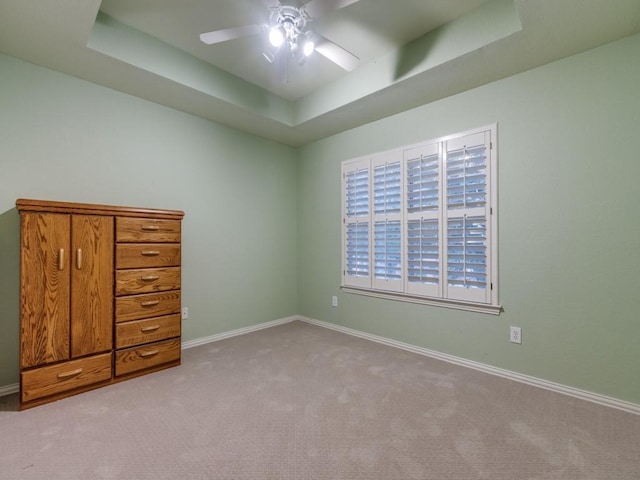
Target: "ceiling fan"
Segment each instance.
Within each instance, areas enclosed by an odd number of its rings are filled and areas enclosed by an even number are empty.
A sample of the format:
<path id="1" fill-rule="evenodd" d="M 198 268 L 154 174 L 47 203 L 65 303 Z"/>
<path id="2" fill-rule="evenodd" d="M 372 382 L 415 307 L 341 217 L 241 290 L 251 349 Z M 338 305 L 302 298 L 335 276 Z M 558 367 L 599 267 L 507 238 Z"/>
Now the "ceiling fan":
<path id="1" fill-rule="evenodd" d="M 200 34 L 200 40 L 207 44 L 214 44 L 261 33 L 268 32 L 269 44 L 263 53 L 268 62 L 273 62 L 277 55 L 284 51 L 289 53 L 302 65 L 314 51 L 319 53 L 345 70 L 350 71 L 354 70 L 358 64 L 359 58 L 335 43 L 309 29 L 309 24 L 320 16 L 328 12 L 341 9 L 360 0 L 312 0 L 299 7 L 282 3 L 278 0 L 261 0 L 271 11 L 269 24 L 257 24 L 218 30 Z"/>

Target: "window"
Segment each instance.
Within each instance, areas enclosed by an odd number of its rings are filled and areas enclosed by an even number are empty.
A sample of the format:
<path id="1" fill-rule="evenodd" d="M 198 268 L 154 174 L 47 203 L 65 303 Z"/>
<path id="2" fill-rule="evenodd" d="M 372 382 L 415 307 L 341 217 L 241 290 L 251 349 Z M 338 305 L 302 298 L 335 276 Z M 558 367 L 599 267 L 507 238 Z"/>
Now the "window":
<path id="1" fill-rule="evenodd" d="M 435 304 L 488 313 L 499 314 L 497 271 L 497 163 L 495 146 L 496 126 L 481 129 L 344 162 L 342 166 L 343 188 L 343 264 L 342 289 L 349 292 L 428 304 Z"/>

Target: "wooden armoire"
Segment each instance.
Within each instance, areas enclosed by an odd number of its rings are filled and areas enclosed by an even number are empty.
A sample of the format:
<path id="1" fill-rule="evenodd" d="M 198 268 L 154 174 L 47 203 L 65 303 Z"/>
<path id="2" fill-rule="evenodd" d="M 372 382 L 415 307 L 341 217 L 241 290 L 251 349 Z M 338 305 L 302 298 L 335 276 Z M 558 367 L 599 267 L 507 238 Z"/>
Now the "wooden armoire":
<path id="1" fill-rule="evenodd" d="M 25 409 L 122 380 L 179 364 L 181 339 L 181 223 L 184 213 L 180 211 L 18 199 L 16 204 L 21 220 L 20 301 L 20 406 Z"/>

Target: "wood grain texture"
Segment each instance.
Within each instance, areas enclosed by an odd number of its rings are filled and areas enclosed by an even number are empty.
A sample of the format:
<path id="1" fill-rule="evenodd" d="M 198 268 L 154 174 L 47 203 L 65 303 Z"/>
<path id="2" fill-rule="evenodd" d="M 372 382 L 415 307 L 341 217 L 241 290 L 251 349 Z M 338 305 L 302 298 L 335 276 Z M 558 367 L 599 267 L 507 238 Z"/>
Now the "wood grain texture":
<path id="1" fill-rule="evenodd" d="M 184 211 L 122 206 L 118 206 L 65 202 L 31 199 L 20 199 L 16 200 L 16 208 L 21 212 L 31 211 L 57 213 L 68 213 L 119 216 L 142 217 L 149 217 L 181 220 L 184 215 Z"/>
<path id="2" fill-rule="evenodd" d="M 123 270 L 118 270 L 116 273 L 115 292 L 117 296 L 176 290 L 180 289 L 181 281 L 181 271 L 180 267 L 170 267 L 166 268 L 158 268 Z"/>
<path id="3" fill-rule="evenodd" d="M 113 217 L 86 215 L 72 215 L 72 247 L 71 286 L 71 354 L 72 358 L 112 350 L 113 314 L 113 246 L 114 242 Z M 82 265 L 77 261 L 81 251 Z"/>
<path id="4" fill-rule="evenodd" d="M 148 319 L 116 324 L 116 348 L 120 349 L 180 336 L 181 334 L 181 318 L 179 314 L 157 317 Z"/>
<path id="5" fill-rule="evenodd" d="M 181 305 L 181 299 L 180 290 L 153 294 L 146 294 L 120 297 L 116 298 L 115 305 L 115 319 L 116 323 L 171 314 L 174 313 L 180 313 Z"/>
<path id="6" fill-rule="evenodd" d="M 116 217 L 116 241 L 120 243 L 152 242 L 155 243 L 179 243 L 181 239 L 181 222 L 178 220 L 172 220 L 152 218 L 144 218 Z"/>
<path id="7" fill-rule="evenodd" d="M 70 274 L 69 257 L 70 241 L 69 236 L 70 216 L 65 214 L 35 213 L 21 213 L 21 310 L 20 323 L 21 327 L 20 366 L 25 368 L 69 359 L 69 310 Z"/>
<path id="8" fill-rule="evenodd" d="M 21 285 L 20 354 L 21 384 L 20 409 L 29 408 L 102 386 L 180 364 L 181 324 L 180 312 L 181 304 L 181 211 L 164 210 L 20 199 L 15 202 L 21 217 Z M 120 377 L 114 377 L 115 355 L 120 359 Z M 117 332 L 117 346 L 113 336 Z"/>
<path id="9" fill-rule="evenodd" d="M 110 353 L 70 361 L 59 364 L 43 367 L 36 369 L 21 372 L 21 403 L 29 402 L 40 398 L 49 396 L 99 382 L 109 380 L 112 375 L 112 363 Z"/>
<path id="10" fill-rule="evenodd" d="M 144 243 L 140 244 L 116 244 L 116 269 L 140 268 L 178 266 L 181 264 L 181 244 L 167 244 Z"/>
<path id="11" fill-rule="evenodd" d="M 115 357 L 115 375 L 118 376 L 124 375 L 170 362 L 180 360 L 180 338 L 167 341 L 149 344 L 139 347 L 116 352 Z"/>

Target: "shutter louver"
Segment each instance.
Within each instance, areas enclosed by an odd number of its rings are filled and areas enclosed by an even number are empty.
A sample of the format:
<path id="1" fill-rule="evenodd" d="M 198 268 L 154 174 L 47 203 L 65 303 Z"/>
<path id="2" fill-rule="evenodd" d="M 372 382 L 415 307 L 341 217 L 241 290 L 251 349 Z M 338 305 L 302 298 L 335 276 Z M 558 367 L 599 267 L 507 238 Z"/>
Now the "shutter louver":
<path id="1" fill-rule="evenodd" d="M 409 159 L 407 163 L 407 212 L 412 213 L 426 211 L 437 211 L 439 207 L 439 178 L 440 160 L 439 155 L 436 153 L 431 155 L 421 155 L 417 158 Z"/>
<path id="2" fill-rule="evenodd" d="M 397 291 L 402 291 L 403 268 L 402 257 L 402 172 L 401 160 L 396 156 L 383 155 L 373 160 L 373 259 L 374 265 L 373 286 L 382 290 Z"/>
<path id="3" fill-rule="evenodd" d="M 376 166 L 374 170 L 374 211 L 375 215 L 384 214 L 400 213 L 401 209 L 401 183 L 400 162 Z"/>
<path id="4" fill-rule="evenodd" d="M 393 280 L 397 281 L 401 280 L 401 270 L 402 266 L 401 259 L 401 223 L 398 219 L 397 221 L 387 221 L 375 222 L 374 229 L 374 258 L 375 278 L 385 280 Z"/>
<path id="5" fill-rule="evenodd" d="M 364 168 L 353 171 L 346 174 L 346 215 L 349 217 L 368 216 L 369 212 L 369 172 L 368 168 Z"/>
<path id="6" fill-rule="evenodd" d="M 487 226 L 485 217 L 463 217 L 449 219 L 447 233 L 447 265 L 448 285 L 467 288 L 487 288 Z"/>
<path id="7" fill-rule="evenodd" d="M 408 282 L 413 283 L 438 285 L 440 273 L 439 262 L 439 236 L 438 219 L 433 220 L 409 220 L 407 227 L 407 246 Z"/>
<path id="8" fill-rule="evenodd" d="M 447 159 L 447 207 L 451 209 L 484 207 L 486 203 L 486 169 L 487 165 L 486 146 L 482 145 L 467 147 L 448 152 Z"/>
<path id="9" fill-rule="evenodd" d="M 370 203 L 370 172 L 369 159 L 354 162 L 343 170 L 344 193 L 343 256 L 343 283 L 348 285 L 371 287 L 371 264 Z"/>
<path id="10" fill-rule="evenodd" d="M 346 240 L 346 274 L 350 276 L 365 277 L 369 277 L 369 226 L 368 222 L 355 222 L 347 225 Z"/>

